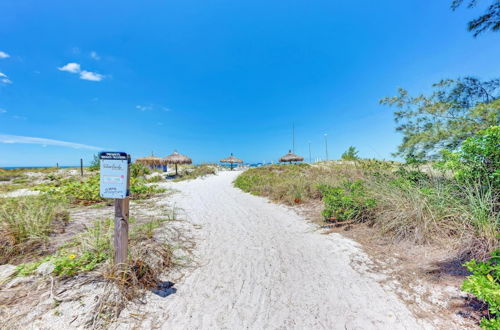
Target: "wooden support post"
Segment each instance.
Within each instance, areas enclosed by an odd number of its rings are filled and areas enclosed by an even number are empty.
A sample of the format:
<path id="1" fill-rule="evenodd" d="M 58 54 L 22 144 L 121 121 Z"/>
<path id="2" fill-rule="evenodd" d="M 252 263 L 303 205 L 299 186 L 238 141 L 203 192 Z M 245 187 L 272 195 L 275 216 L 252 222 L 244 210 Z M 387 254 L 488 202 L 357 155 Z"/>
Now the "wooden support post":
<path id="1" fill-rule="evenodd" d="M 83 172 L 83 160 L 81 157 L 80 162 L 80 167 L 81 175 L 83 178 L 84 173 Z"/>
<path id="2" fill-rule="evenodd" d="M 129 225 L 128 221 L 129 219 L 129 196 L 127 196 L 123 199 L 116 199 L 114 204 L 115 208 L 114 231 L 114 264 L 123 264 L 127 263 L 128 257 L 128 241 L 129 237 L 128 233 Z M 128 164 L 127 179 L 127 191 L 129 191 L 130 185 L 130 164 Z"/>
<path id="3" fill-rule="evenodd" d="M 179 165 L 175 164 L 176 177 L 178 174 L 178 167 L 177 166 Z"/>

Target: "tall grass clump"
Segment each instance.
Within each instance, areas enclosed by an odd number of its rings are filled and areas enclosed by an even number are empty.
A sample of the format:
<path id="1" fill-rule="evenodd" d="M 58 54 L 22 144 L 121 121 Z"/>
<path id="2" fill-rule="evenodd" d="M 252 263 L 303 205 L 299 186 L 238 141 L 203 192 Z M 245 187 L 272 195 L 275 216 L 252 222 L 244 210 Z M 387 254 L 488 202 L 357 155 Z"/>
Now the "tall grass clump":
<path id="1" fill-rule="evenodd" d="M 30 248 L 35 249 L 36 246 L 43 242 L 58 228 L 65 225 L 69 220 L 66 201 L 57 198 L 43 195 L 41 196 L 30 196 L 15 198 L 0 198 L 0 264 L 7 262 L 14 256 L 25 253 L 31 253 Z"/>

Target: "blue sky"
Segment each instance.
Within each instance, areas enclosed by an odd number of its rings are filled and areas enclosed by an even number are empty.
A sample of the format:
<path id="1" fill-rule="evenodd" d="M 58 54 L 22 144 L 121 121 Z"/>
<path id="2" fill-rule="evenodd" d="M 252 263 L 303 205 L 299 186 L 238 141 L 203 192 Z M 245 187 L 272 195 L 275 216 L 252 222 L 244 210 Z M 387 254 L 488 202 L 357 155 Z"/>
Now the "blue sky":
<path id="1" fill-rule="evenodd" d="M 450 11 L 448 0 L 324 1 L 291 0 L 277 1 L 182 0 L 114 1 L 76 0 L 71 1 L 1 0 L 2 25 L 0 40 L 0 166 L 77 165 L 81 156 L 87 163 L 99 149 L 128 151 L 135 158 L 154 152 L 163 157 L 175 149 L 192 157 L 195 162 L 217 161 L 232 152 L 249 162 L 276 160 L 291 148 L 291 126 L 295 124 L 296 152 L 308 158 L 308 143 L 311 142 L 313 158 L 324 158 L 324 133 L 328 134 L 329 156 L 336 159 L 350 145 L 356 146 L 363 157 L 390 158 L 401 138 L 394 130 L 392 110 L 378 104 L 379 98 L 395 95 L 398 87 L 404 87 L 415 93 L 428 91 L 431 84 L 441 79 L 472 75 L 485 79 L 498 77 L 500 70 L 500 34 L 490 33 L 474 38 L 466 29 L 466 23 L 483 11 L 483 7 Z"/>

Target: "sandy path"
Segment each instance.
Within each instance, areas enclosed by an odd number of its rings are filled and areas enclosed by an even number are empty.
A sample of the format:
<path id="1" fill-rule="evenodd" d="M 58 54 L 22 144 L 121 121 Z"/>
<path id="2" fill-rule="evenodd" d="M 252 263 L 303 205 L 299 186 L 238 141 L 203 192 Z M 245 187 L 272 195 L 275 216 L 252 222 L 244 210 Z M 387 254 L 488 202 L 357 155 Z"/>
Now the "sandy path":
<path id="1" fill-rule="evenodd" d="M 158 298 L 149 314 L 161 314 L 149 324 L 166 329 L 402 329 L 430 328 L 417 320 L 394 294 L 383 289 L 376 279 L 378 275 L 354 269 L 352 265 L 368 259 L 353 241 L 336 234 L 324 235 L 318 233 L 312 225 L 289 208 L 271 203 L 265 199 L 247 194 L 231 186 L 239 172 L 222 172 L 204 179 L 166 184 L 180 192 L 171 196 L 176 204 L 185 210 L 188 221 L 202 226 L 198 232 L 196 256 L 201 265 L 176 285 L 178 292 L 166 298 Z"/>

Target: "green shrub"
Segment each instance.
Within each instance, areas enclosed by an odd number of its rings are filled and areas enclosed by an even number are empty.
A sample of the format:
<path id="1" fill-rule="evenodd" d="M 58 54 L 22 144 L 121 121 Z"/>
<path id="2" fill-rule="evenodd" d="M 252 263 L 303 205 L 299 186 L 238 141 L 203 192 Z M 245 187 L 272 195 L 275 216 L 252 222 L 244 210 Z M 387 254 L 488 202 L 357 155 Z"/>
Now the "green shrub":
<path id="1" fill-rule="evenodd" d="M 74 177 L 64 178 L 53 177 L 50 183 L 45 183 L 34 187 L 34 189 L 48 194 L 49 195 L 67 199 L 72 202 L 78 204 L 89 204 L 99 202 L 103 200 L 100 196 L 99 177 L 98 175 L 94 175 L 85 179 L 79 179 Z"/>
<path id="2" fill-rule="evenodd" d="M 104 200 L 100 195 L 100 178 L 98 174 L 84 179 L 80 179 L 72 177 L 63 179 L 59 178 L 55 178 L 52 182 L 38 185 L 34 189 L 62 199 L 67 199 L 73 203 L 87 205 L 97 203 Z M 131 198 L 139 199 L 146 198 L 154 194 L 162 192 L 166 190 L 161 189 L 154 185 L 147 185 L 145 179 L 141 177 L 131 176 L 130 185 Z"/>
<path id="3" fill-rule="evenodd" d="M 442 151 L 443 159 L 438 165 L 444 168 L 452 170 L 459 181 L 468 182 L 480 182 L 482 183 L 489 182 L 500 188 L 500 126 L 493 126 L 485 130 L 481 131 L 475 136 L 469 138 L 464 141 L 459 151 L 454 153 L 446 150 Z"/>
<path id="4" fill-rule="evenodd" d="M 350 146 L 341 156 L 341 158 L 342 160 L 351 161 L 359 160 L 358 152 L 356 148 L 354 146 Z"/>
<path id="5" fill-rule="evenodd" d="M 136 178 L 143 177 L 147 175 L 151 174 L 151 169 L 140 163 L 135 162 L 135 163 L 130 164 L 130 174 L 131 178 Z"/>
<path id="6" fill-rule="evenodd" d="M 464 265 L 472 274 L 463 282 L 462 289 L 463 290 L 472 294 L 482 301 L 488 304 L 489 317 L 481 319 L 481 327 L 485 329 L 500 329 L 500 250 L 491 253 L 491 259 L 485 262 L 479 262 L 473 259 L 468 262 Z"/>
<path id="7" fill-rule="evenodd" d="M 338 220 L 342 221 L 347 220 L 353 220 L 360 221 L 367 218 L 369 212 L 376 204 L 375 200 L 367 197 L 366 191 L 362 180 L 358 180 L 353 182 L 345 181 L 342 186 L 334 187 L 326 185 L 320 185 L 318 188 L 323 196 L 324 208 L 322 212 L 323 217 L 328 220 Z"/>
<path id="8" fill-rule="evenodd" d="M 95 154 L 88 168 L 91 171 L 98 171 L 100 168 L 100 159 L 98 154 Z"/>

